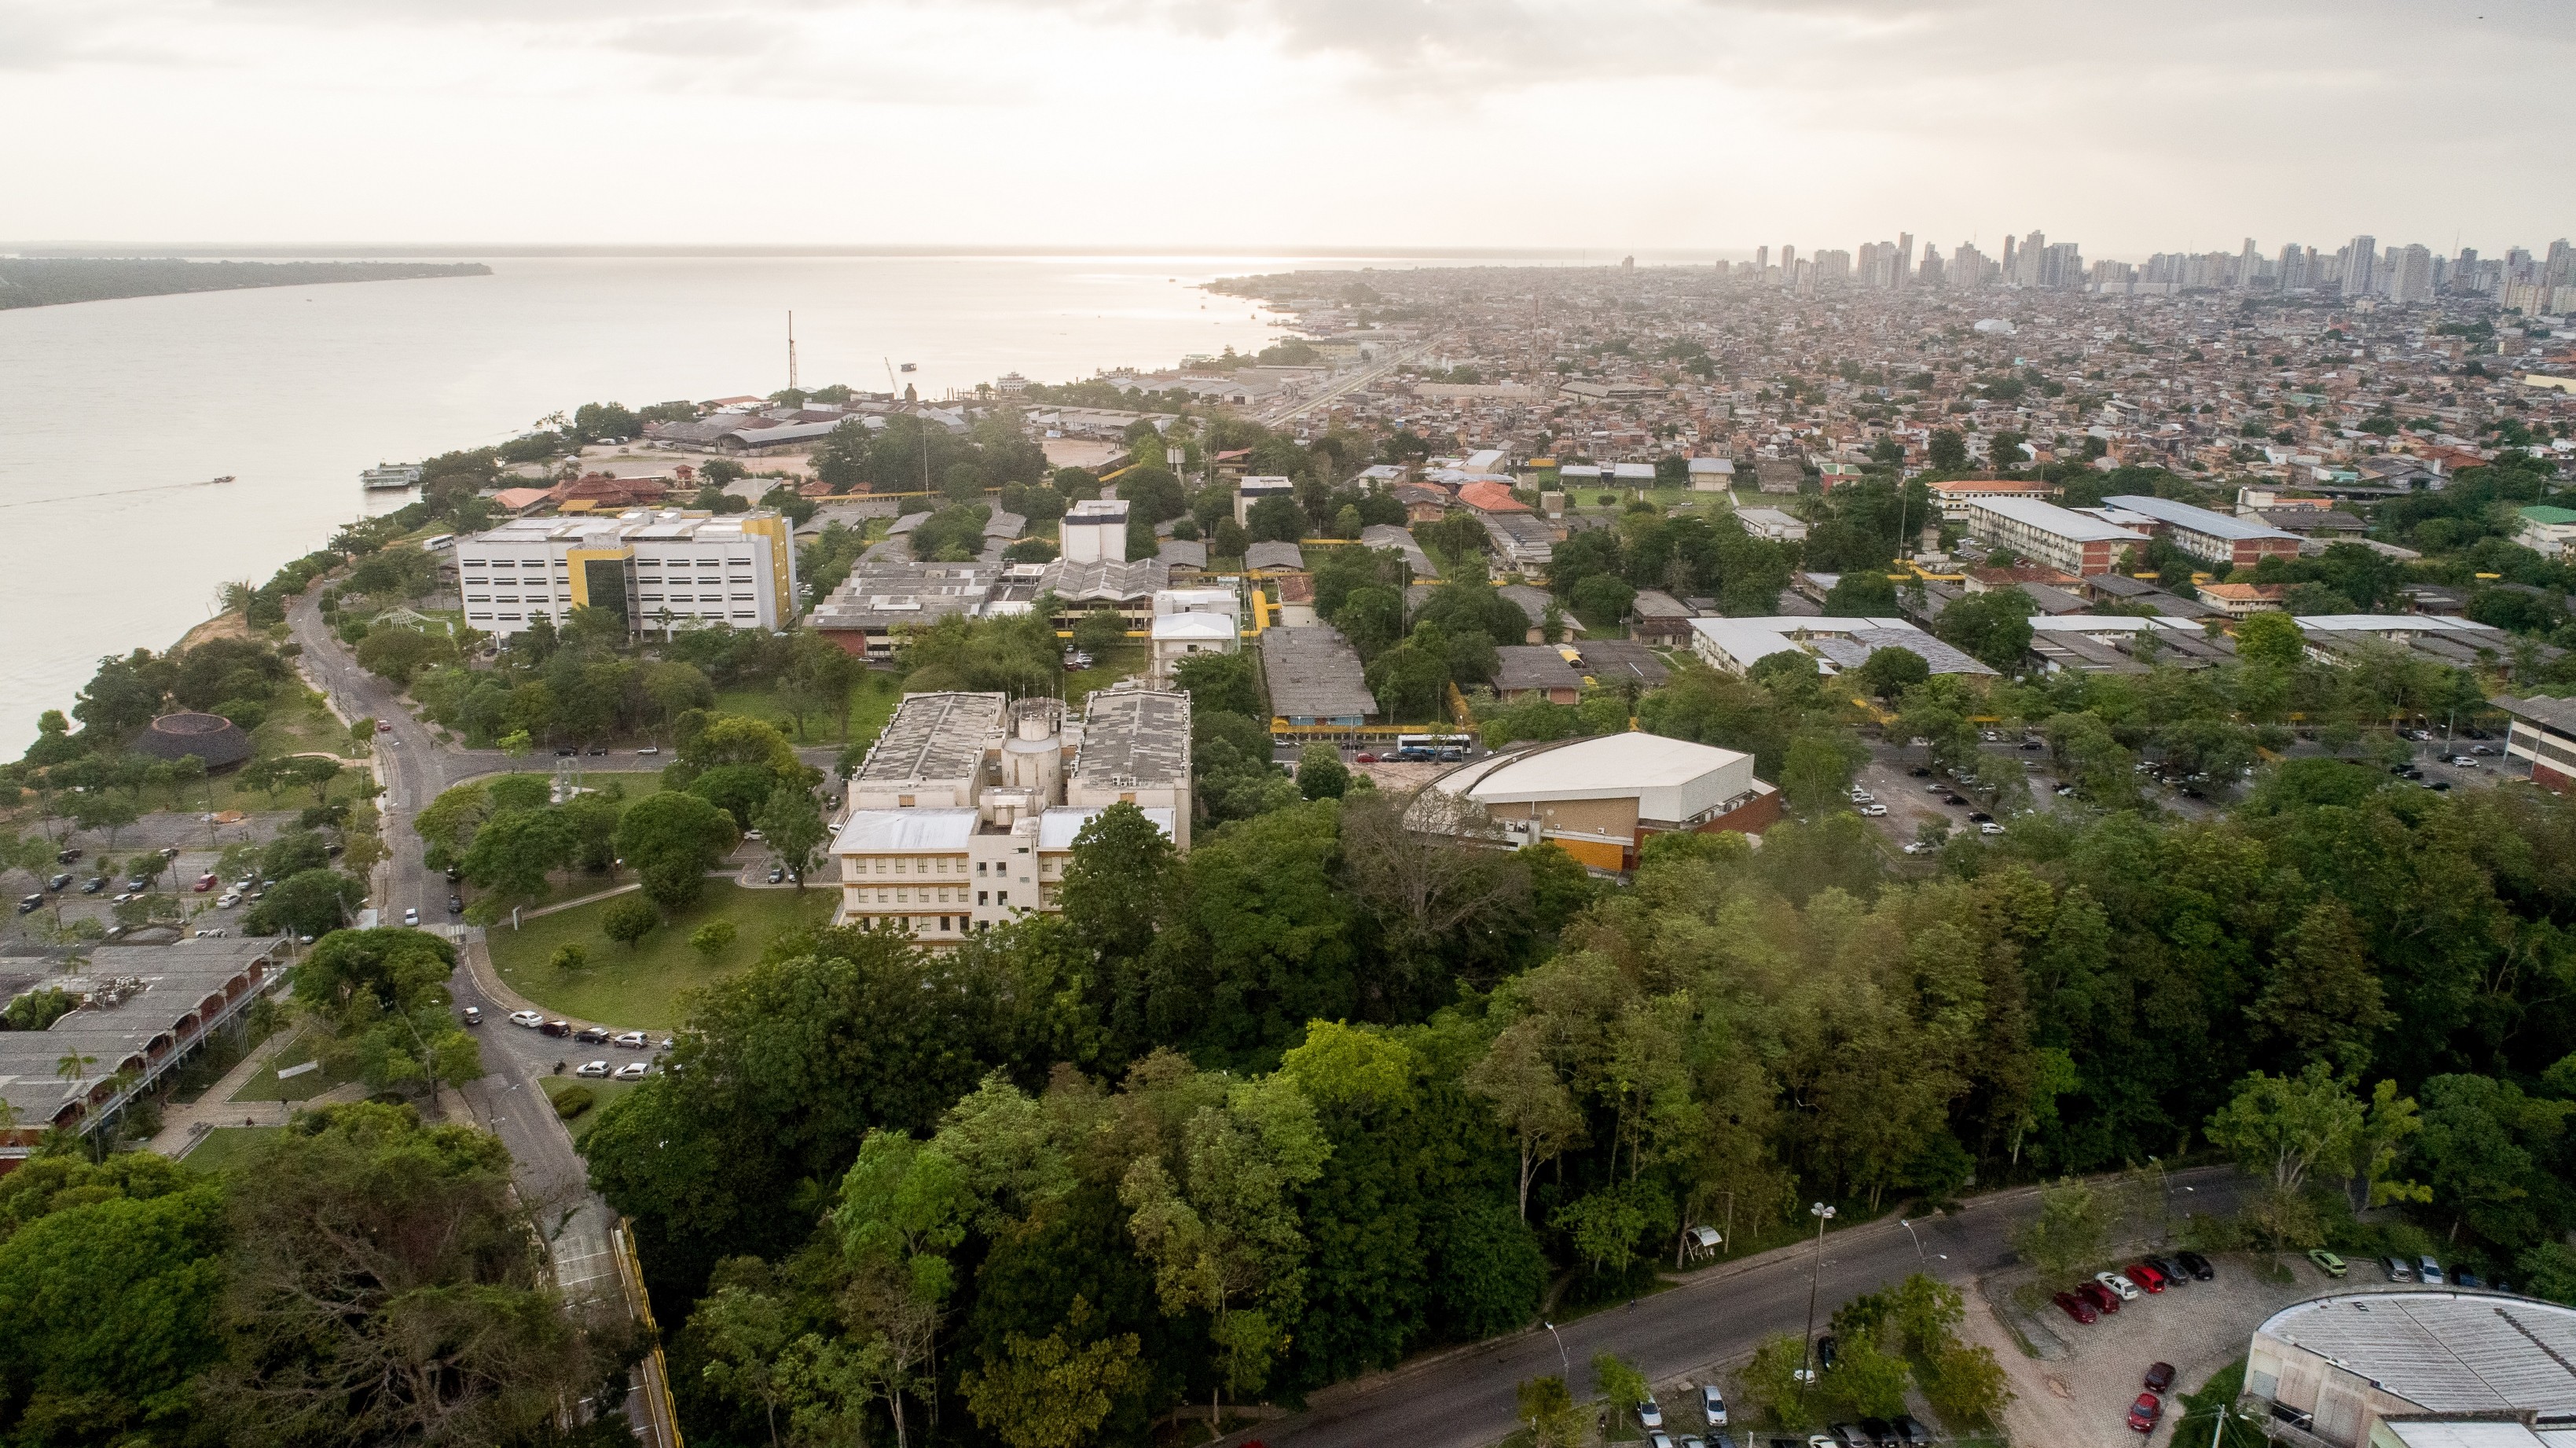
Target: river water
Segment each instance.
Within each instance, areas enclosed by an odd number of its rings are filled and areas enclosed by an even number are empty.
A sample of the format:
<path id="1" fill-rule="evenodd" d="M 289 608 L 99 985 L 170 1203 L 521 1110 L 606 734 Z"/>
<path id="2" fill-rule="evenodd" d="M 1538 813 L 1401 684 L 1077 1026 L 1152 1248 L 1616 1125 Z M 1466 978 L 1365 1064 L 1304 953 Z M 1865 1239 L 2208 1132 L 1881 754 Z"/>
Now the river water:
<path id="1" fill-rule="evenodd" d="M 786 385 L 786 312 L 794 310 L 802 384 L 884 388 L 887 362 L 919 365 L 904 378 L 929 398 L 1013 371 L 1046 383 L 1086 378 L 1102 367 L 1171 365 L 1190 353 L 1256 349 L 1277 335 L 1246 303 L 1199 290 L 1210 277 L 1305 267 L 1438 265 L 1429 259 L 934 254 L 812 257 L 496 257 L 489 276 L 218 292 L 0 311 L 0 758 L 31 741 L 39 710 L 67 706 L 103 655 L 168 645 L 211 614 L 225 582 L 260 581 L 361 513 L 400 506 L 409 495 L 362 493 L 359 469 L 507 439 L 547 414 L 589 401 L 649 402 L 771 392 Z"/>

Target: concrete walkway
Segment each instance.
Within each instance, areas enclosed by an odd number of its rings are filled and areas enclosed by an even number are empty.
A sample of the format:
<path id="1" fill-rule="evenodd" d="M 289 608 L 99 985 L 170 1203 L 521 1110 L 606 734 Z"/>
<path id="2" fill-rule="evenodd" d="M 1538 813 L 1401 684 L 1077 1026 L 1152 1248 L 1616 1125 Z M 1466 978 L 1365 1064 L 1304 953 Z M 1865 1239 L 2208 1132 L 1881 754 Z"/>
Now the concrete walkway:
<path id="1" fill-rule="evenodd" d="M 301 1102 L 239 1101 L 230 1099 L 268 1069 L 278 1051 L 296 1034 L 289 1028 L 273 1033 L 195 1102 L 167 1107 L 161 1131 L 148 1143 L 147 1149 L 175 1159 L 182 1158 L 214 1128 L 246 1126 L 283 1126 L 296 1111 L 367 1099 L 368 1091 L 362 1083 L 348 1082 Z"/>

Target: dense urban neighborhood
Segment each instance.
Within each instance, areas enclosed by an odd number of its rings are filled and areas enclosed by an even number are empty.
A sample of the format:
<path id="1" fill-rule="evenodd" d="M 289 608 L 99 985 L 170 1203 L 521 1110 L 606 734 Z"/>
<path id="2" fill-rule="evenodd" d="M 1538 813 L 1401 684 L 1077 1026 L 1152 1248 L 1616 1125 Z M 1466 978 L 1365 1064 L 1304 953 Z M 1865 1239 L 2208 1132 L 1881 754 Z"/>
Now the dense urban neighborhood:
<path id="1" fill-rule="evenodd" d="M 1307 270 L 1213 282 L 1271 320 L 1268 346 L 1053 383 L 1008 374 L 938 397 L 833 384 L 694 401 L 583 403 L 519 438 L 368 472 L 407 500 L 229 596 L 187 639 L 110 658 L 0 777 L 0 1444 L 1280 1445 L 1561 1448 L 2174 1441 L 2420 1448 L 2558 1444 L 2576 1427 L 2576 677 L 2576 253 L 2347 243 L 2097 261 L 2034 230 L 1999 251 L 1885 241 L 1710 264 Z"/>

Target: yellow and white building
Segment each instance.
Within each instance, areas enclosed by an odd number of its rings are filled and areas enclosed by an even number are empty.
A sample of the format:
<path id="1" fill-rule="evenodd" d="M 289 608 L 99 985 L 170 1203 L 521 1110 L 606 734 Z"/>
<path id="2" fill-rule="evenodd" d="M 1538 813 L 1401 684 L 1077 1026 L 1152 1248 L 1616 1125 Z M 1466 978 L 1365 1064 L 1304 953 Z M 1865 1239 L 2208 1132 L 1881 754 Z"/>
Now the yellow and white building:
<path id="1" fill-rule="evenodd" d="M 768 509 L 728 515 L 678 510 L 632 510 L 612 516 L 589 515 L 515 520 L 454 541 L 452 547 L 468 626 L 506 639 L 545 617 L 560 627 L 573 607 L 601 608 L 624 618 L 629 634 L 661 634 L 722 623 L 738 629 L 781 629 L 794 621 L 797 584 L 792 527 L 786 518 Z"/>

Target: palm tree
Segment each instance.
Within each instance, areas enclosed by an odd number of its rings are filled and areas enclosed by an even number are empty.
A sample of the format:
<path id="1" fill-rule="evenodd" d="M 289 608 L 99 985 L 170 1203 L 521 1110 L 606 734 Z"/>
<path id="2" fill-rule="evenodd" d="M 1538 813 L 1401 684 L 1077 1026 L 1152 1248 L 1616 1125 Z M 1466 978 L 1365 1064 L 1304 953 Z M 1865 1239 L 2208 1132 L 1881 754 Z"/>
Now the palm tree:
<path id="1" fill-rule="evenodd" d="M 60 1057 L 57 1066 L 57 1077 L 76 1084 L 85 1080 L 87 1068 L 98 1063 L 96 1057 L 75 1052 Z"/>

